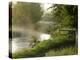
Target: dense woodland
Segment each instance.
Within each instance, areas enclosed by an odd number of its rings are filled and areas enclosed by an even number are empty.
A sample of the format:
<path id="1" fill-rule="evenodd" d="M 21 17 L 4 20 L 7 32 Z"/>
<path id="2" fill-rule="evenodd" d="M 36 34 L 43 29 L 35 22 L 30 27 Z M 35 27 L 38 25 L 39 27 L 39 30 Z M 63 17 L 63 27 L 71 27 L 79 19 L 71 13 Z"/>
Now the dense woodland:
<path id="1" fill-rule="evenodd" d="M 30 30 L 41 32 L 46 33 L 51 35 L 51 38 L 47 40 L 41 41 L 42 42 L 38 41 L 34 36 L 33 38 L 33 42 L 35 42 L 35 44 L 32 48 L 26 49 L 26 48 L 19 51 L 17 51 L 14 53 L 12 53 L 12 58 L 18 58 L 33 57 L 37 57 L 50 56 L 54 56 L 69 55 L 73 55 L 78 53 L 78 45 L 77 47 L 78 43 L 77 45 L 78 35 L 78 6 L 74 5 L 68 5 L 58 4 L 54 4 L 46 10 L 50 10 L 51 8 L 51 11 L 46 13 L 43 12 L 45 12 L 42 6 L 41 7 L 41 3 L 32 3 L 20 2 L 16 3 L 18 4 L 13 5 L 10 3 L 9 7 L 12 11 L 12 26 L 11 24 L 10 28 L 15 29 L 12 27 L 20 27 L 20 28 L 22 27 L 26 29 L 32 29 Z M 42 24 L 40 24 L 41 20 L 43 22 L 44 20 L 44 23 Z M 46 21 L 46 23 L 48 22 L 49 24 L 44 24 Z"/>

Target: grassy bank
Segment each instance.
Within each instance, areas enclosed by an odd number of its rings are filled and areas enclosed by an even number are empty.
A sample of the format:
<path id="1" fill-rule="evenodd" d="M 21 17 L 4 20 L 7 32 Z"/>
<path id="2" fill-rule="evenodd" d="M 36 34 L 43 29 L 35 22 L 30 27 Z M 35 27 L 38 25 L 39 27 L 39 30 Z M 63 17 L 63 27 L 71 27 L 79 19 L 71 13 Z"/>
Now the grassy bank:
<path id="1" fill-rule="evenodd" d="M 68 55 L 72 55 L 77 54 L 77 48 L 75 46 L 71 46 L 69 47 L 59 48 L 54 50 L 54 49 L 49 50 L 46 54 L 46 56 L 59 56 Z"/>
<path id="2" fill-rule="evenodd" d="M 53 40 L 47 40 L 47 41 L 43 41 L 39 43 L 34 47 L 29 49 L 23 49 L 24 50 L 18 51 L 12 54 L 12 58 L 42 57 L 41 56 L 53 56 L 53 55 L 73 55 L 73 54 L 77 54 L 77 52 L 75 53 L 75 51 L 77 51 L 77 47 L 76 48 L 75 47 L 72 47 L 72 46 L 75 46 L 76 43 L 75 40 L 59 40 L 59 41 L 56 40 L 56 41 L 53 41 Z M 46 55 L 47 52 L 47 55 Z M 65 48 L 65 47 L 67 47 Z M 52 53 L 52 52 L 54 52 Z M 71 46 L 71 47 L 70 46 Z M 57 50 L 56 49 L 57 49 Z M 56 51 L 55 50 L 56 50 Z M 66 54 L 67 53 L 67 54 Z"/>

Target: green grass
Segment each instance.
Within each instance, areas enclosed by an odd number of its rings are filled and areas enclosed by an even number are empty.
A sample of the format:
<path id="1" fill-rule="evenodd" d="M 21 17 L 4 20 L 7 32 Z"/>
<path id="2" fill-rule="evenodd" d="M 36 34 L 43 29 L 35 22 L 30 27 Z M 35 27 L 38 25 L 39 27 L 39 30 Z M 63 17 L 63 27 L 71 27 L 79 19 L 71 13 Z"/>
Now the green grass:
<path id="1" fill-rule="evenodd" d="M 45 56 L 45 53 L 52 49 L 57 49 L 57 52 L 58 50 L 62 52 L 59 48 L 62 47 L 70 46 L 71 45 L 75 45 L 75 41 L 73 39 L 72 41 L 68 40 L 62 40 L 58 42 L 59 41 L 53 42 L 52 40 L 49 40 L 41 42 L 34 47 L 30 49 L 24 49 L 20 51 L 18 51 L 12 54 L 12 58 L 21 58 L 34 57 L 38 57 Z M 67 48 L 62 50 L 65 52 L 67 51 L 68 53 L 68 49 Z M 55 56 L 57 53 L 56 51 Z M 70 53 L 68 54 L 73 54 L 71 53 Z M 71 50 L 73 50 L 72 48 Z M 70 49 L 69 48 L 69 50 L 70 50 Z M 60 54 L 61 54 L 61 53 L 60 52 Z"/>
<path id="2" fill-rule="evenodd" d="M 18 51 L 14 53 L 12 53 L 12 58 L 24 58 L 33 57 L 37 57 L 50 56 L 55 56 L 59 55 L 57 56 L 64 55 L 72 55 L 77 54 L 77 47 L 73 47 L 76 46 L 76 41 L 74 40 L 68 40 L 66 36 L 64 36 L 57 34 L 55 37 L 55 39 L 45 40 L 39 43 L 35 46 L 34 47 L 29 49 L 25 49 Z M 47 55 L 46 56 L 46 54 L 47 54 Z"/>
<path id="3" fill-rule="evenodd" d="M 54 49 L 50 50 L 46 53 L 46 56 L 56 56 L 69 55 L 73 55 L 77 54 L 77 48 L 73 46 L 70 47 L 60 48 L 59 48 L 55 50 Z"/>

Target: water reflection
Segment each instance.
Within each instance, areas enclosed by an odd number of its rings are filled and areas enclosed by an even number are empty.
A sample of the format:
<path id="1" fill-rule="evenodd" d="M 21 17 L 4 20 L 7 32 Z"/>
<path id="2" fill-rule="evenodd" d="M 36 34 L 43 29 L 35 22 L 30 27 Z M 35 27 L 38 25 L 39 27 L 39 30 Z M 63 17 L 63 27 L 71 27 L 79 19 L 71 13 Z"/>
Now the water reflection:
<path id="1" fill-rule="evenodd" d="M 12 52 L 15 52 L 16 50 L 20 50 L 24 48 L 29 48 L 30 47 L 29 44 L 30 44 L 26 39 L 18 38 L 13 38 L 12 41 Z"/>
<path id="2" fill-rule="evenodd" d="M 50 39 L 50 35 L 48 34 L 41 34 L 40 37 L 40 41 L 46 40 Z"/>
<path id="3" fill-rule="evenodd" d="M 15 45 L 17 44 L 15 42 L 13 38 L 12 43 L 12 52 L 14 52 L 19 48 Z"/>
<path id="4" fill-rule="evenodd" d="M 25 38 L 27 37 L 15 37 L 17 38 L 13 38 L 12 41 L 12 52 L 14 52 L 20 50 L 24 48 L 32 48 L 32 45 L 35 43 L 32 42 L 33 38 L 29 37 Z M 38 39 L 36 40 L 40 41 L 47 40 L 51 37 L 50 36 L 49 34 L 43 34 L 45 33 L 41 34 L 40 33 L 39 38 L 37 35 Z"/>

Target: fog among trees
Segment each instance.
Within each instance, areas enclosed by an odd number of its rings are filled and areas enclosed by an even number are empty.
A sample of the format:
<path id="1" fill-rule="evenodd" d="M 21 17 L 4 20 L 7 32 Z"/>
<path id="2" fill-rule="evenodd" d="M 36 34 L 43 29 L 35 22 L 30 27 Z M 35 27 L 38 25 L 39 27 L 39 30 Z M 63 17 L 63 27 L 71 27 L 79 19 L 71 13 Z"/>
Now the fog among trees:
<path id="1" fill-rule="evenodd" d="M 13 24 L 10 24 L 9 31 L 11 34 L 12 32 L 12 37 L 13 38 L 9 37 L 11 42 L 12 42 L 12 50 L 16 49 L 15 52 L 10 51 L 10 53 L 12 53 L 11 57 L 14 58 L 18 58 L 35 57 L 48 56 L 52 56 L 69 55 L 74 55 L 78 53 L 78 49 L 77 45 L 78 41 L 77 42 L 78 38 L 78 6 L 76 5 L 67 5 L 59 4 L 55 4 L 45 3 L 47 4 L 41 3 L 34 3 L 22 2 L 18 2 L 15 4 L 11 2 L 10 1 L 9 6 L 10 18 L 11 16 L 10 22 Z"/>

